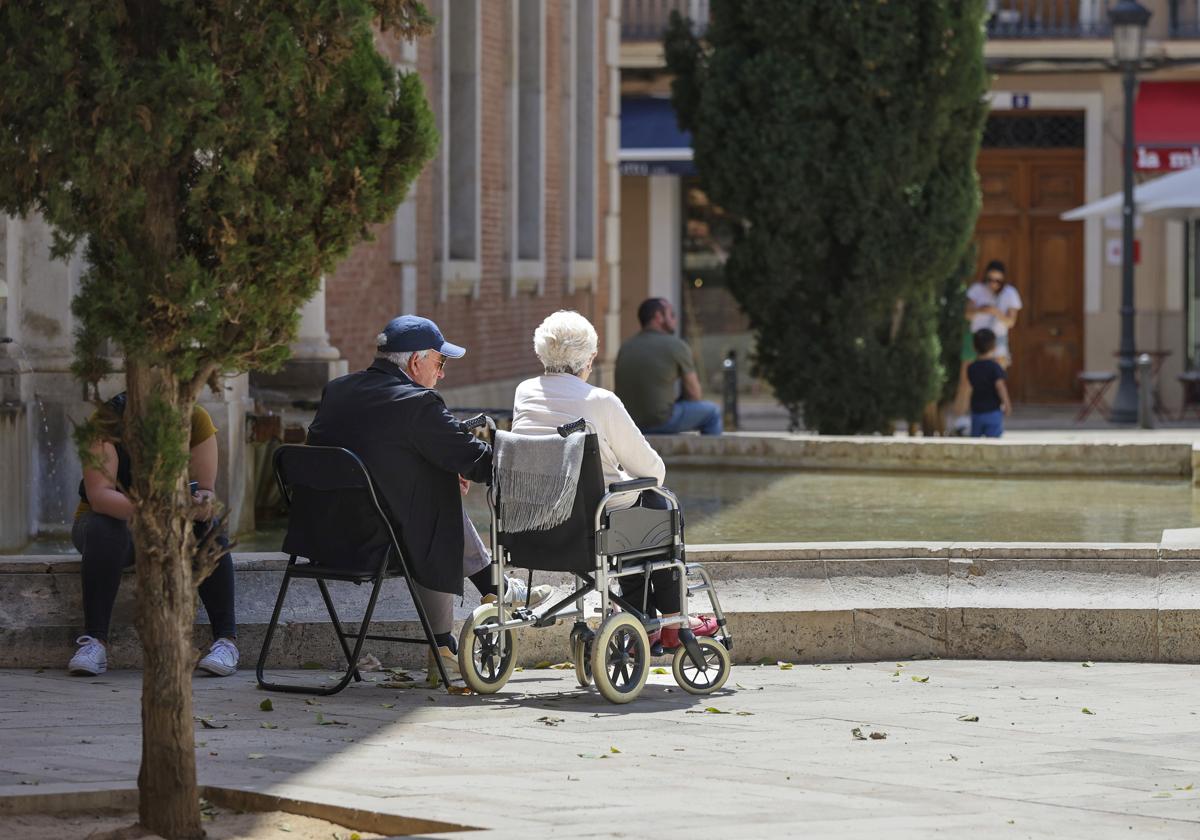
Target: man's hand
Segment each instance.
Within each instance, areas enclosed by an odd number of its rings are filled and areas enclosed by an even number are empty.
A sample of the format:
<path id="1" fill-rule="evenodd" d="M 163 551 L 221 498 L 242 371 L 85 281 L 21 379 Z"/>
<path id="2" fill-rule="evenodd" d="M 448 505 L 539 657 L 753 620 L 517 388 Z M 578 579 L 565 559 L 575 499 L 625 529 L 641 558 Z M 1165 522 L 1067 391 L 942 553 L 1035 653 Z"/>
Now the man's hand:
<path id="1" fill-rule="evenodd" d="M 191 514 L 191 518 L 196 521 L 206 521 L 211 520 L 214 514 L 215 493 L 209 489 L 198 489 L 192 496 L 193 506 Z"/>
<path id="2" fill-rule="evenodd" d="M 459 474 L 458 478 L 461 495 L 465 497 L 468 493 L 470 488 L 470 481 Z"/>

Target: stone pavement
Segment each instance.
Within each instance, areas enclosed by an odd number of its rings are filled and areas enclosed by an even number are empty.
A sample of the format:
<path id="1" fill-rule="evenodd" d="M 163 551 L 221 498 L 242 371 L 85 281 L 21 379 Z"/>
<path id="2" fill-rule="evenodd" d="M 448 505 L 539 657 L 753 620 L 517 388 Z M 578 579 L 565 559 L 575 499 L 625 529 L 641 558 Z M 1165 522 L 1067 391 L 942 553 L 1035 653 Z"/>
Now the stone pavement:
<path id="1" fill-rule="evenodd" d="M 576 689 L 571 671 L 524 670 L 499 695 L 461 697 L 423 689 L 390 690 L 365 682 L 329 699 L 258 692 L 248 670 L 228 679 L 196 679 L 195 712 L 219 728 L 195 727 L 200 780 L 491 829 L 484 837 L 683 837 L 930 838 L 1200 838 L 1200 710 L 1195 702 L 1200 667 L 1193 665 L 944 661 L 844 665 L 735 667 L 726 691 L 704 699 L 684 694 L 667 675 L 653 675 L 641 699 L 622 707 L 608 705 L 595 692 Z M 128 784 L 137 774 L 139 672 L 119 671 L 88 681 L 56 672 L 0 671 L 0 795 Z M 292 672 L 297 680 L 324 676 L 313 672 Z M 258 708 L 269 696 L 273 712 Z"/>

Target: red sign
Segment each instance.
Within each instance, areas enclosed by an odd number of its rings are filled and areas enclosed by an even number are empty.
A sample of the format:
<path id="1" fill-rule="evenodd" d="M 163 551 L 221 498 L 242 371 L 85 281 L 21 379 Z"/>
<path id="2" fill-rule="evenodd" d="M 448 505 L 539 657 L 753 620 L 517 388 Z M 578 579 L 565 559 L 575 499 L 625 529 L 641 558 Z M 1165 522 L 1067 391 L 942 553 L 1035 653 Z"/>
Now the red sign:
<path id="1" fill-rule="evenodd" d="M 1200 164 L 1200 144 L 1187 147 L 1155 148 L 1140 145 L 1135 148 L 1135 169 L 1139 171 L 1154 171 L 1159 172 L 1184 170 Z"/>

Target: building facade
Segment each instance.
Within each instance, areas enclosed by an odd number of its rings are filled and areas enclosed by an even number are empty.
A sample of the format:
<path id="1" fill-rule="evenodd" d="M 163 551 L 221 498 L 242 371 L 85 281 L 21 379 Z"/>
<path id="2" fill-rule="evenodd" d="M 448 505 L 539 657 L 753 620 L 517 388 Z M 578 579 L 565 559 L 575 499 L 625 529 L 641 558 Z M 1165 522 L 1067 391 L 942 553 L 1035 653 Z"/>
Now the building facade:
<path id="1" fill-rule="evenodd" d="M 379 328 L 395 314 L 413 312 L 433 318 L 450 339 L 469 348 L 467 356 L 448 367 L 443 390 L 452 406 L 510 407 L 516 382 L 541 369 L 532 350 L 532 331 L 549 312 L 575 308 L 593 322 L 600 337 L 600 376 L 609 376 L 616 349 L 620 290 L 619 184 L 617 176 L 619 0 L 436 0 L 428 4 L 439 24 L 432 34 L 413 44 L 381 40 L 380 47 L 402 71 L 421 74 L 442 136 L 441 148 L 391 222 L 374 230 L 374 240 L 356 247 L 324 283 L 324 333 L 352 370 L 369 364 Z"/>
<path id="2" fill-rule="evenodd" d="M 1064 222 L 1062 213 L 1122 189 L 1123 97 L 1120 75 L 1112 65 L 1113 50 L 1105 5 L 1099 0 L 990 0 L 985 58 L 992 72 L 991 111 L 977 164 L 984 206 L 976 228 L 979 268 L 990 259 L 1003 259 L 1026 305 L 1011 336 L 1014 359 L 1010 382 L 1015 400 L 1025 403 L 1070 403 L 1081 399 L 1078 372 L 1114 370 L 1120 332 L 1120 217 Z M 710 369 L 725 351 L 745 346 L 749 338 L 729 312 L 729 294 L 707 275 L 721 258 L 720 220 L 694 181 L 689 140 L 673 126 L 660 40 L 669 12 L 675 8 L 703 26 L 710 12 L 704 0 L 625 0 L 621 56 L 622 94 L 623 285 L 630 300 L 640 288 L 654 289 L 684 304 L 684 325 L 695 321 Z M 1143 181 L 1200 161 L 1200 4 L 1193 0 L 1141 0 L 1152 13 L 1136 105 L 1137 177 Z M 1196 221 L 1137 219 L 1136 330 L 1138 349 L 1157 355 L 1158 391 L 1168 411 L 1177 410 L 1183 395 L 1176 375 L 1196 366 L 1200 318 Z M 622 329 L 633 329 L 626 312 Z"/>

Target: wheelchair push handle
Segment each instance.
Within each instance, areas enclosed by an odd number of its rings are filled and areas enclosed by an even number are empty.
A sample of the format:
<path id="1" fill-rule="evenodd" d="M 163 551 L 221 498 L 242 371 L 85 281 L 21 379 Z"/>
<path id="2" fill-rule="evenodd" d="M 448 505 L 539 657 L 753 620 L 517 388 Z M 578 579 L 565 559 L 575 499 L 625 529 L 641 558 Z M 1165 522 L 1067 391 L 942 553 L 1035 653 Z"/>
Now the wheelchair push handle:
<path id="1" fill-rule="evenodd" d="M 564 438 L 575 432 L 584 431 L 586 428 L 586 420 L 582 417 L 574 421 L 557 427 L 558 434 Z"/>
<path id="2" fill-rule="evenodd" d="M 496 428 L 494 421 L 487 414 L 482 413 L 460 422 L 464 430 L 468 431 L 485 426 L 493 430 Z"/>

